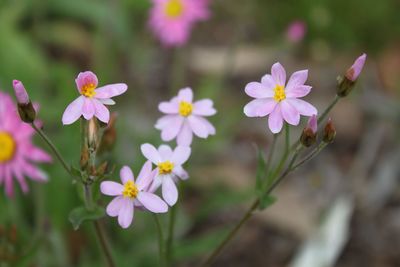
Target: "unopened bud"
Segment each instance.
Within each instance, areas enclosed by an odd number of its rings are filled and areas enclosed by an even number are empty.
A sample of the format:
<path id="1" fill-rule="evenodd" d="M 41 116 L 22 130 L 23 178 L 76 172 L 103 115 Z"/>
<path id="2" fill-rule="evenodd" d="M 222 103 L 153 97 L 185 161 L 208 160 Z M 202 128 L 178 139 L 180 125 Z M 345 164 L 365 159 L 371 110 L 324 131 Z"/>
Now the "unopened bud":
<path id="1" fill-rule="evenodd" d="M 336 135 L 336 131 L 332 121 L 333 120 L 329 119 L 326 125 L 325 125 L 323 138 L 323 142 L 328 143 L 332 143 L 334 140 Z"/>
<path id="2" fill-rule="evenodd" d="M 18 105 L 18 110 L 20 117 L 23 122 L 30 123 L 34 122 L 34 121 L 36 117 L 36 112 L 22 83 L 23 82 L 21 82 L 17 80 L 13 80 L 13 85 Z"/>
<path id="3" fill-rule="evenodd" d="M 89 147 L 96 149 L 97 148 L 98 138 L 98 126 L 95 119 L 92 118 L 89 122 L 88 129 L 88 143 Z"/>
<path id="4" fill-rule="evenodd" d="M 305 127 L 301 136 L 300 139 L 301 144 L 305 146 L 305 147 L 309 147 L 313 145 L 316 141 L 317 135 L 317 119 L 316 115 L 312 115 L 308 121 L 307 126 Z"/>
<path id="5" fill-rule="evenodd" d="M 338 86 L 337 95 L 341 97 L 344 97 L 348 95 L 352 90 L 364 66 L 366 59 L 367 55 L 365 53 L 361 55 L 361 56 L 357 58 L 353 64 L 346 72 L 345 76 L 343 77 L 339 77 L 338 82 Z"/>
<path id="6" fill-rule="evenodd" d="M 80 163 L 80 165 L 81 169 L 85 169 L 88 163 L 89 159 L 89 152 L 87 147 L 85 145 L 81 152 Z"/>
<path id="7" fill-rule="evenodd" d="M 108 164 L 108 162 L 103 162 L 97 169 L 97 175 L 104 175 L 107 170 Z"/>

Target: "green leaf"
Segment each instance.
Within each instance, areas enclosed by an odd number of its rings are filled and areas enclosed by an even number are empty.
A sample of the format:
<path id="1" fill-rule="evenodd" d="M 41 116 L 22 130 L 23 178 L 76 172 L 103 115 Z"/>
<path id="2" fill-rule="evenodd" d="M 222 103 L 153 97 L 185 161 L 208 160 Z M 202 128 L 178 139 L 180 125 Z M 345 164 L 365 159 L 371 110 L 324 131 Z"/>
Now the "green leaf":
<path id="1" fill-rule="evenodd" d="M 261 210 L 263 210 L 274 204 L 277 200 L 277 198 L 271 195 L 268 195 L 264 194 L 264 195 L 260 197 L 260 201 L 259 208 Z"/>
<path id="2" fill-rule="evenodd" d="M 257 165 L 256 180 L 256 189 L 257 195 L 261 197 L 262 196 L 263 188 L 263 179 L 265 175 L 266 167 L 266 165 L 264 153 L 259 147 L 257 147 L 258 161 Z"/>
<path id="3" fill-rule="evenodd" d="M 69 215 L 69 221 L 72 223 L 74 230 L 78 230 L 81 224 L 85 221 L 96 220 L 101 218 L 105 215 L 105 211 L 103 207 L 97 206 L 92 210 L 89 210 L 84 207 L 79 207 L 72 210 Z"/>
<path id="4" fill-rule="evenodd" d="M 71 166 L 71 171 L 74 176 L 78 178 L 81 178 L 82 177 L 82 173 L 81 170 L 73 166 Z"/>

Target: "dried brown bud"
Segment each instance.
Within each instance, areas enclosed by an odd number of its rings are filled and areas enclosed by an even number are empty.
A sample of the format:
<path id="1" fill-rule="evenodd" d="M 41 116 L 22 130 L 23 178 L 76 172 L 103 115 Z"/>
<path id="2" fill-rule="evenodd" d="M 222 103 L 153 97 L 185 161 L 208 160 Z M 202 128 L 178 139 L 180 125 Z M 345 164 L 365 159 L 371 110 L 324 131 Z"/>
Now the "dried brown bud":
<path id="1" fill-rule="evenodd" d="M 30 123 L 34 122 L 36 117 L 36 112 L 31 102 L 29 102 L 26 104 L 18 103 L 18 112 L 20 117 L 23 122 Z"/>
<path id="2" fill-rule="evenodd" d="M 80 162 L 80 166 L 82 170 L 85 169 L 88 163 L 89 159 L 89 152 L 87 147 L 86 146 L 82 149 L 81 153 Z"/>
<path id="3" fill-rule="evenodd" d="M 98 167 L 97 171 L 97 175 L 104 175 L 106 171 L 108 166 L 108 162 L 104 162 Z"/>
<path id="4" fill-rule="evenodd" d="M 115 124 L 117 119 L 117 114 L 112 112 L 111 117 L 109 123 L 107 127 L 104 131 L 100 144 L 100 146 L 98 152 L 100 154 L 109 151 L 111 151 L 116 141 L 117 136 L 117 132 L 115 128 Z"/>
<path id="5" fill-rule="evenodd" d="M 323 142 L 328 143 L 332 143 L 335 138 L 336 134 L 336 132 L 335 128 L 331 119 L 329 119 L 326 125 L 325 125 L 323 138 Z"/>
<path id="6" fill-rule="evenodd" d="M 88 144 L 90 148 L 96 149 L 97 148 L 98 140 L 98 129 L 97 120 L 93 118 L 93 119 L 90 120 L 88 124 Z"/>

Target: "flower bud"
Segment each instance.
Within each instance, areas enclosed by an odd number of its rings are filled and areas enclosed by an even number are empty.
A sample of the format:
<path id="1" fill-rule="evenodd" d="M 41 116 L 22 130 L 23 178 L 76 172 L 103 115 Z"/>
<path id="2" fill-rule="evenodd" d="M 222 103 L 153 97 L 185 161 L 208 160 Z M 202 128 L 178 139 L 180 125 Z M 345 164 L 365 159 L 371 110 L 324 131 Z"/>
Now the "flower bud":
<path id="1" fill-rule="evenodd" d="M 353 64 L 346 72 L 345 76 L 338 79 L 338 84 L 337 95 L 341 97 L 344 97 L 348 95 L 352 90 L 364 66 L 366 59 L 367 55 L 365 53 L 361 55 L 361 56 L 357 58 Z"/>
<path id="2" fill-rule="evenodd" d="M 96 121 L 97 121 L 96 119 L 92 118 L 88 123 L 88 143 L 89 147 L 94 148 L 92 149 L 97 149 L 98 139 L 98 126 Z"/>
<path id="3" fill-rule="evenodd" d="M 309 147 L 313 145 L 316 141 L 317 135 L 317 119 L 316 115 L 312 115 L 309 119 L 306 127 L 305 127 L 301 136 L 300 139 L 301 144 L 305 146 L 305 147 Z"/>
<path id="4" fill-rule="evenodd" d="M 326 125 L 325 125 L 323 138 L 323 142 L 328 143 L 332 143 L 335 138 L 336 134 L 336 132 L 335 128 L 331 119 L 329 119 Z"/>
<path id="5" fill-rule="evenodd" d="M 19 81 L 14 79 L 13 84 L 13 85 L 18 105 L 18 110 L 20 117 L 23 122 L 30 123 L 34 122 L 34 121 L 36 117 L 36 112 L 31 102 L 23 84 Z"/>

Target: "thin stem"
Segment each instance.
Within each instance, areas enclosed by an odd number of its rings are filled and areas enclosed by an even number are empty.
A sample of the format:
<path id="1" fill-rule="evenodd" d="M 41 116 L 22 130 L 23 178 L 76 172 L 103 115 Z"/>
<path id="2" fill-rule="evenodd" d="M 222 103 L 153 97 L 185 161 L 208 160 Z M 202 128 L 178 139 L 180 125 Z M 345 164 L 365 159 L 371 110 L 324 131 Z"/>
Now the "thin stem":
<path id="1" fill-rule="evenodd" d="M 276 144 L 277 142 L 278 136 L 279 135 L 275 134 L 273 136 L 273 141 L 272 141 L 268 155 L 268 156 L 265 169 L 265 173 L 268 175 L 269 170 L 272 163 L 273 156 L 275 151 Z"/>
<path id="2" fill-rule="evenodd" d="M 114 262 L 111 253 L 111 249 L 110 251 L 109 245 L 105 236 L 105 234 L 100 222 L 96 220 L 94 221 L 93 222 L 95 227 L 96 233 L 100 242 L 100 244 L 104 253 L 104 255 L 107 261 L 109 267 L 114 267 L 116 266 Z"/>
<path id="3" fill-rule="evenodd" d="M 162 227 L 158 217 L 156 214 L 153 214 L 153 217 L 155 221 L 157 229 L 159 246 L 159 266 L 162 267 L 166 266 L 165 263 L 165 256 L 164 237 Z"/>
<path id="4" fill-rule="evenodd" d="M 33 128 L 39 135 L 48 145 L 50 147 L 54 154 L 58 159 L 66 171 L 72 176 L 73 176 L 71 170 L 71 169 L 63 158 L 59 151 L 51 141 L 49 137 L 38 127 L 33 123 L 31 123 L 31 124 Z"/>
<path id="5" fill-rule="evenodd" d="M 285 123 L 285 153 L 287 154 L 289 153 L 290 145 L 290 131 L 289 124 Z"/>
<path id="6" fill-rule="evenodd" d="M 176 216 L 176 206 L 178 205 L 175 205 L 171 207 L 171 210 L 169 218 L 169 223 L 168 234 L 166 244 L 166 258 L 167 266 L 170 266 L 173 256 L 173 243 L 175 226 Z"/>
<path id="7" fill-rule="evenodd" d="M 340 99 L 340 98 L 337 94 L 334 99 L 331 103 L 325 110 L 322 114 L 318 119 L 318 123 L 324 122 L 323 121 L 329 113 L 337 103 Z"/>
<path id="8" fill-rule="evenodd" d="M 321 142 L 318 147 L 307 156 L 303 159 L 293 166 L 291 167 L 290 171 L 292 171 L 294 170 L 305 163 L 306 162 L 310 160 L 320 153 L 328 144 L 324 142 Z"/>

